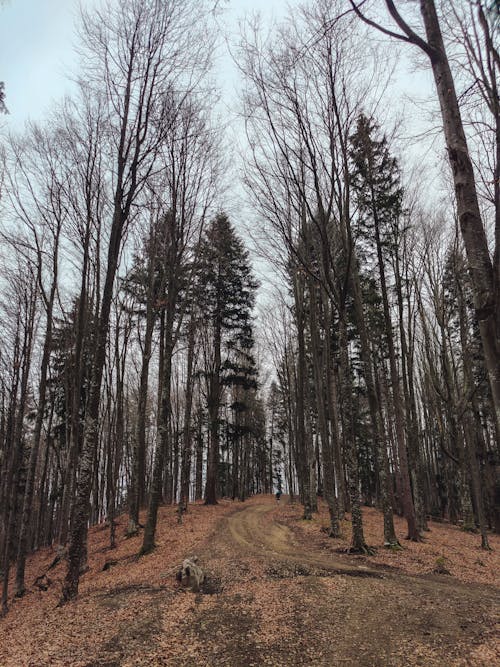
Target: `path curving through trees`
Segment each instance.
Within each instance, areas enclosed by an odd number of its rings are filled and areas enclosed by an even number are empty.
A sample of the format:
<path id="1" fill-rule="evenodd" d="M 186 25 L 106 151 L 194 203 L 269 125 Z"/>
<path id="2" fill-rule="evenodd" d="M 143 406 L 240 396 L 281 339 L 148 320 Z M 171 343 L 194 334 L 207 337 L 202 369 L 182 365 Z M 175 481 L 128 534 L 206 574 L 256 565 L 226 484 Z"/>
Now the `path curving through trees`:
<path id="1" fill-rule="evenodd" d="M 334 541 L 330 553 L 319 552 L 306 543 L 288 526 L 275 519 L 278 511 L 274 500 L 261 496 L 224 518 L 201 554 L 210 576 L 224 583 L 217 595 L 201 596 L 185 622 L 190 642 L 204 652 L 198 655 L 199 665 L 258 665 L 317 666 L 350 665 L 358 667 L 400 667 L 404 665 L 447 666 L 490 664 L 495 652 L 494 641 L 500 598 L 498 588 L 476 584 L 465 584 L 452 577 L 439 575 L 410 576 L 395 569 L 371 567 L 361 564 L 358 558 L 336 553 Z M 196 664 L 181 658 L 174 665 Z"/>
<path id="2" fill-rule="evenodd" d="M 90 530 L 89 571 L 83 576 L 84 588 L 78 600 L 61 608 L 56 605 L 65 567 L 60 563 L 49 573 L 53 583 L 46 592 L 32 591 L 15 603 L 0 627 L 0 665 L 7 667 L 38 665 L 86 667 L 258 667 L 262 666 L 359 667 L 477 667 L 499 663 L 498 624 L 500 617 L 500 589 L 490 584 L 466 583 L 453 576 L 430 574 L 410 575 L 400 569 L 377 564 L 374 558 L 350 555 L 341 551 L 342 542 L 327 538 L 317 540 L 318 517 L 310 524 L 302 524 L 300 506 L 289 505 L 284 497 L 279 507 L 273 497 L 258 495 L 242 503 L 223 500 L 215 507 L 193 504 L 179 527 L 172 506 L 161 507 L 159 537 L 155 551 L 137 560 L 142 535 L 127 539 L 120 537 L 117 550 L 109 553 L 103 528 Z M 182 558 L 196 555 L 208 578 L 199 594 L 184 590 L 174 578 Z M 29 580 L 46 568 L 53 555 L 40 553 L 28 566 Z M 446 549 L 436 525 L 427 539 L 440 548 Z M 112 567 L 102 568 L 111 556 L 114 560 Z M 125 516 L 119 527 L 126 529 Z M 415 546 L 406 545 L 408 555 Z M 484 558 L 478 546 L 477 557 Z"/>
<path id="3" fill-rule="evenodd" d="M 272 502 L 264 501 L 262 503 L 250 505 L 228 517 L 227 523 L 231 537 L 236 546 L 252 552 L 264 558 L 283 558 L 290 562 L 304 566 L 310 566 L 322 569 L 326 572 L 356 576 L 363 576 L 382 577 L 381 573 L 364 565 L 350 565 L 331 554 L 325 555 L 311 550 L 298 543 L 289 527 L 272 519 L 270 515 L 275 507 Z M 285 496 L 282 502 L 287 502 Z"/>

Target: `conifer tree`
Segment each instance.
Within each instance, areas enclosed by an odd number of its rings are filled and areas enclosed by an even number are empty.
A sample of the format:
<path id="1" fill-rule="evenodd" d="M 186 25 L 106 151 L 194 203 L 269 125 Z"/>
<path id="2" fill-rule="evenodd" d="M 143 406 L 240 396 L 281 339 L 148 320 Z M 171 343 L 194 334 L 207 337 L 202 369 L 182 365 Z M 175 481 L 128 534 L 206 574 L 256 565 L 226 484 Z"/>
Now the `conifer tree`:
<path id="1" fill-rule="evenodd" d="M 352 183 L 358 205 L 361 227 L 367 241 L 375 250 L 382 298 L 385 328 L 385 336 L 388 352 L 392 400 L 394 412 L 397 447 L 399 462 L 399 471 L 403 510 L 408 524 L 408 539 L 420 540 L 411 489 L 405 428 L 406 417 L 396 357 L 396 352 L 389 300 L 389 290 L 386 263 L 383 257 L 394 250 L 394 238 L 392 232 L 403 212 L 403 190 L 400 183 L 398 162 L 390 154 L 386 138 L 376 139 L 377 125 L 361 113 L 358 119 L 356 131 L 351 137 Z"/>
<path id="2" fill-rule="evenodd" d="M 237 385 L 246 390 L 255 386 L 255 364 L 252 354 L 253 343 L 252 314 L 257 284 L 252 274 L 248 253 L 225 213 L 219 213 L 212 222 L 205 236 L 200 255 L 200 278 L 199 283 L 201 304 L 206 318 L 206 325 L 210 332 L 210 357 L 207 361 L 207 395 L 209 430 L 209 439 L 205 496 L 205 504 L 215 504 L 217 500 L 217 484 L 219 457 L 219 413 L 222 393 L 224 386 Z"/>

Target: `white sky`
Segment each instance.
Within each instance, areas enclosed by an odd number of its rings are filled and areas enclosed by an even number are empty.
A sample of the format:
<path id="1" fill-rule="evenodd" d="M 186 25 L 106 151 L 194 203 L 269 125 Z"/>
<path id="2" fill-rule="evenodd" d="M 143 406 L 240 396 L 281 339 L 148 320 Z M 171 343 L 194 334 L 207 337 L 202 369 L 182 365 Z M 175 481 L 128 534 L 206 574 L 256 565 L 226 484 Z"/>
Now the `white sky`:
<path id="1" fill-rule="evenodd" d="M 75 0 L 8 0 L 0 9 L 0 80 L 5 81 L 7 104 L 10 114 L 7 120 L 9 126 L 19 128 L 28 117 L 39 118 L 54 99 L 61 97 L 70 87 L 65 72 L 74 65 L 72 43 L 74 36 L 73 24 L 78 4 Z"/>
<path id="2" fill-rule="evenodd" d="M 6 120 L 9 127 L 19 130 L 28 118 L 39 119 L 53 102 L 71 90 L 70 76 L 76 69 L 73 46 L 75 42 L 75 23 L 78 16 L 79 0 L 4 0 L 0 0 L 0 80 L 6 83 L 6 101 L 10 114 Z M 239 22 L 248 12 L 260 11 L 266 19 L 278 18 L 285 13 L 287 5 L 286 0 L 229 0 L 222 22 L 230 33 L 236 34 Z M 222 60 L 222 68 L 229 68 L 227 78 L 222 71 L 222 81 L 235 78 L 229 57 Z M 91 0 L 82 0 L 83 6 L 96 4 Z"/>
<path id="3" fill-rule="evenodd" d="M 21 131 L 27 119 L 41 120 L 54 102 L 71 91 L 71 74 L 76 72 L 77 64 L 73 47 L 76 41 L 75 25 L 77 21 L 80 1 L 84 7 L 95 5 L 94 0 L 0 0 L 0 81 L 5 81 L 6 101 L 10 115 L 0 119 L 0 126 L 7 130 Z M 424 105 L 424 110 L 415 105 L 415 101 L 433 96 L 433 86 L 429 72 L 416 71 L 410 65 L 415 53 L 400 51 L 407 58 L 400 60 L 394 88 L 396 94 L 387 107 L 395 117 L 403 111 L 407 121 L 403 132 L 407 137 L 415 136 L 429 125 L 428 105 Z M 228 39 L 237 39 L 239 22 L 248 14 L 259 12 L 266 24 L 287 14 L 289 6 L 297 5 L 300 0 L 222 0 L 221 5 L 226 9 L 219 22 Z M 232 118 L 229 145 L 237 152 L 242 127 L 235 114 L 239 104 L 237 92 L 239 87 L 238 73 L 227 50 L 223 49 L 216 65 L 216 77 L 224 92 L 223 99 L 226 119 Z M 245 239 L 244 226 L 253 216 L 246 206 L 238 176 L 238 159 L 230 160 L 235 170 L 233 185 L 223 204 Z M 433 170 L 436 156 L 429 153 L 429 142 L 415 141 L 401 154 L 404 160 L 409 157 L 411 163 L 422 161 Z M 265 290 L 269 280 L 268 267 L 254 256 L 254 269 L 262 284 L 260 299 L 266 301 Z"/>
<path id="4" fill-rule="evenodd" d="M 11 116 L 6 120 L 11 128 L 20 129 L 27 118 L 39 119 L 50 106 L 52 102 L 71 90 L 70 76 L 76 69 L 73 45 L 75 41 L 75 24 L 78 18 L 79 0 L 0 0 L 0 80 L 5 82 L 8 108 Z M 266 21 L 282 18 L 287 12 L 287 7 L 297 5 L 299 0 L 222 0 L 221 5 L 225 10 L 220 24 L 229 37 L 237 35 L 239 21 L 249 13 L 260 12 Z M 413 94 L 429 90 L 430 80 L 421 73 L 409 73 L 408 63 L 404 63 L 397 87 Z M 224 86 L 237 78 L 228 54 L 219 61 L 218 77 Z M 83 6 L 95 4 L 94 0 L 81 0 Z M 407 49 L 409 57 L 412 49 Z"/>
<path id="5" fill-rule="evenodd" d="M 71 75 L 78 70 L 73 46 L 77 40 L 75 26 L 78 20 L 80 2 L 85 7 L 94 5 L 96 0 L 0 0 L 0 81 L 5 81 L 6 99 L 9 115 L 0 119 L 5 130 L 21 131 L 26 119 L 41 120 L 54 101 L 71 91 Z M 429 105 L 418 106 L 415 102 L 434 97 L 430 72 L 415 71 L 410 60 L 415 57 L 415 50 L 406 47 L 399 50 L 399 54 L 406 57 L 400 59 L 394 85 L 395 96 L 390 98 L 392 103 L 379 110 L 384 116 L 387 110 L 391 116 L 380 120 L 389 122 L 404 115 L 406 120 L 402 134 L 407 137 L 415 137 L 429 126 Z M 239 32 L 239 24 L 247 14 L 260 13 L 265 24 L 282 18 L 301 0 L 221 0 L 220 4 L 224 10 L 218 22 L 227 40 L 236 42 Z M 223 91 L 224 117 L 230 121 L 228 144 L 235 150 L 240 142 L 241 124 L 235 115 L 239 107 L 238 91 L 239 85 L 238 72 L 224 44 L 215 65 L 216 78 Z M 401 154 L 404 163 L 409 156 L 411 163 L 423 161 L 431 167 L 437 157 L 429 153 L 429 141 L 416 140 Z M 242 216 L 244 203 L 236 172 L 234 185 L 223 205 L 230 215 Z M 388 48 L 396 48 L 396 44 L 388 42 Z M 230 162 L 237 167 L 237 159 Z"/>
<path id="6" fill-rule="evenodd" d="M 75 26 L 78 20 L 80 2 L 84 7 L 93 6 L 96 0 L 0 0 L 0 81 L 5 81 L 6 103 L 10 115 L 0 118 L 0 127 L 7 130 L 21 131 L 27 119 L 41 120 L 54 102 L 72 90 L 71 77 L 78 69 L 74 48 L 77 39 Z M 388 122 L 390 127 L 395 120 L 405 119 L 400 133 L 406 140 L 400 144 L 402 163 L 424 163 L 433 169 L 432 163 L 440 162 L 433 153 L 432 140 L 417 136 L 434 124 L 428 113 L 435 106 L 421 100 L 436 99 L 430 71 L 416 71 L 411 62 L 416 56 L 416 49 L 398 47 L 398 68 L 390 96 L 390 102 L 379 109 L 382 124 Z M 239 24 L 248 14 L 261 13 L 264 25 L 283 18 L 301 0 L 220 0 L 220 5 L 224 10 L 218 21 L 225 38 L 236 44 L 239 32 Z M 242 125 L 236 114 L 240 107 L 238 92 L 240 84 L 238 73 L 223 40 L 219 57 L 214 64 L 217 83 L 223 90 L 222 99 L 224 120 L 229 121 L 228 145 L 236 152 L 241 144 Z M 236 173 L 232 190 L 224 204 L 230 215 L 241 211 L 243 203 Z M 374 39 L 388 40 L 374 31 Z M 396 43 L 387 42 L 388 48 L 397 49 Z M 237 166 L 238 159 L 230 159 L 232 165 Z"/>

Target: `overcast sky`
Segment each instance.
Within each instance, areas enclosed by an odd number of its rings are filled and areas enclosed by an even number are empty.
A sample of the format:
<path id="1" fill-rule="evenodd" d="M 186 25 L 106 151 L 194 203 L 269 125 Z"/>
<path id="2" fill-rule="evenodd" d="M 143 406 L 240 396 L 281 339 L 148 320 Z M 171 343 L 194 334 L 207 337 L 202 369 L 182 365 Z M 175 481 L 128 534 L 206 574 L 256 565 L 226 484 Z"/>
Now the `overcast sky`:
<path id="1" fill-rule="evenodd" d="M 11 128 L 20 129 L 27 118 L 40 118 L 53 101 L 71 90 L 69 76 L 76 68 L 73 46 L 75 42 L 75 28 L 80 0 L 4 0 L 0 0 L 0 79 L 5 82 L 8 109 L 10 113 L 7 123 Z M 235 35 L 238 28 L 238 21 L 250 12 L 260 11 L 266 19 L 279 18 L 285 13 L 287 5 L 286 0 L 229 0 L 223 19 L 224 30 Z M 229 68 L 228 74 L 231 79 L 233 75 L 229 57 L 223 60 L 222 68 Z M 81 0 L 84 6 L 96 4 L 91 0 Z"/>
<path id="2" fill-rule="evenodd" d="M 8 125 L 19 127 L 29 116 L 38 118 L 49 105 L 52 99 L 60 97 L 69 88 L 65 73 L 74 65 L 72 43 L 74 36 L 73 26 L 78 4 L 75 0 L 7 0 L 0 10 L 0 79 L 5 82 L 9 114 Z"/>
<path id="3" fill-rule="evenodd" d="M 6 99 L 9 115 L 0 120 L 5 130 L 20 131 L 27 119 L 41 120 L 54 102 L 71 91 L 71 74 L 78 70 L 74 49 L 80 1 L 76 0 L 0 0 L 0 81 L 5 81 Z M 404 108 L 406 141 L 400 142 L 400 156 L 404 162 L 413 164 L 424 163 L 429 172 L 439 173 L 441 163 L 428 140 L 417 139 L 417 135 L 429 126 L 429 105 L 414 104 L 428 97 L 434 98 L 430 72 L 416 72 L 412 66 L 413 50 L 402 48 L 390 103 L 379 109 L 379 113 L 390 115 L 382 120 L 390 123 L 396 118 L 400 119 Z M 239 178 L 238 146 L 245 145 L 241 122 L 235 113 L 239 106 L 238 90 L 240 84 L 237 70 L 226 47 L 222 46 L 215 67 L 218 84 L 223 87 L 224 121 L 228 121 L 228 147 L 235 153 L 229 161 L 233 172 L 230 190 L 225 192 L 221 205 L 230 215 L 243 236 L 247 237 L 246 229 L 253 224 L 254 213 L 248 207 Z M 220 4 L 226 8 L 219 22 L 225 38 L 235 43 L 239 32 L 239 24 L 246 15 L 259 12 L 267 25 L 284 17 L 290 7 L 298 4 L 299 0 L 223 0 Z M 268 267 L 254 255 L 254 267 L 263 287 L 268 281 Z M 94 0 L 80 0 L 85 7 L 95 5 Z M 264 287 L 260 291 L 260 297 L 264 298 Z M 396 48 L 394 43 L 388 44 L 388 48 Z"/>
<path id="4" fill-rule="evenodd" d="M 27 119 L 41 120 L 54 101 L 71 91 L 71 75 L 78 70 L 74 49 L 80 1 L 76 0 L 0 0 L 0 80 L 5 82 L 7 107 L 10 113 L 2 122 L 4 129 L 21 130 Z M 434 93 L 429 71 L 412 72 L 411 60 L 416 53 L 410 48 L 401 48 L 400 53 L 408 59 L 400 58 L 389 105 L 378 109 L 384 116 L 388 111 L 393 118 L 381 118 L 382 122 L 401 118 L 403 112 L 408 121 L 404 130 L 408 137 L 414 137 L 429 125 L 426 108 L 414 104 Z M 218 21 L 225 38 L 235 44 L 239 31 L 239 23 L 248 15 L 259 11 L 264 22 L 268 24 L 285 16 L 289 7 L 299 4 L 299 0 L 222 0 L 220 5 L 225 9 Z M 233 119 L 228 128 L 233 134 L 228 144 L 238 146 L 242 127 L 234 113 L 239 107 L 238 91 L 239 85 L 238 74 L 223 40 L 215 67 L 218 84 L 223 87 L 224 115 L 226 120 Z M 429 143 L 417 139 L 409 149 L 404 149 L 402 157 L 411 156 L 411 162 L 415 162 L 415 153 L 429 161 Z M 235 187 L 224 205 L 230 209 L 241 210 L 240 187 Z M 80 0 L 85 8 L 94 5 L 95 0 Z M 374 38 L 386 40 L 379 33 L 374 33 Z M 387 42 L 388 48 L 397 48 L 395 44 Z"/>

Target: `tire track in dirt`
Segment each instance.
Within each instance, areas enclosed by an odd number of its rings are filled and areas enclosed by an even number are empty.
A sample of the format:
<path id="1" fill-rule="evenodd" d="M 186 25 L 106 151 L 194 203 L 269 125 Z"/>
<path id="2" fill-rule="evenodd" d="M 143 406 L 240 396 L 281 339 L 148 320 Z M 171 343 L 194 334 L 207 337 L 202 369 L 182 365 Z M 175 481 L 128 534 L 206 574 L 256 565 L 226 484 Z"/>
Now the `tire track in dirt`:
<path id="1" fill-rule="evenodd" d="M 498 620 L 499 590 L 490 586 L 464 584 L 450 577 L 416 576 L 358 565 L 348 557 L 314 551 L 299 540 L 289 527 L 274 520 L 272 514 L 276 506 L 272 500 L 252 502 L 223 519 L 200 555 L 210 574 L 218 574 L 225 583 L 222 592 L 215 596 L 199 596 L 193 610 L 183 624 L 186 639 L 197 647 L 197 657 L 173 662 L 176 666 L 243 667 L 266 665 L 328 667 L 344 665 L 355 667 L 403 667 L 414 665 L 425 667 L 465 667 L 495 664 L 495 624 Z"/>
<path id="2" fill-rule="evenodd" d="M 304 549 L 296 540 L 291 530 L 285 525 L 269 520 L 267 516 L 273 511 L 274 507 L 270 502 L 256 505 L 252 505 L 230 516 L 226 519 L 232 540 L 239 546 L 251 551 L 255 554 L 270 558 L 281 558 L 294 563 L 306 564 L 313 567 L 327 570 L 333 574 L 342 574 L 351 576 L 370 577 L 378 578 L 382 576 L 381 572 L 362 565 L 348 565 L 331 555 L 325 555 Z"/>

